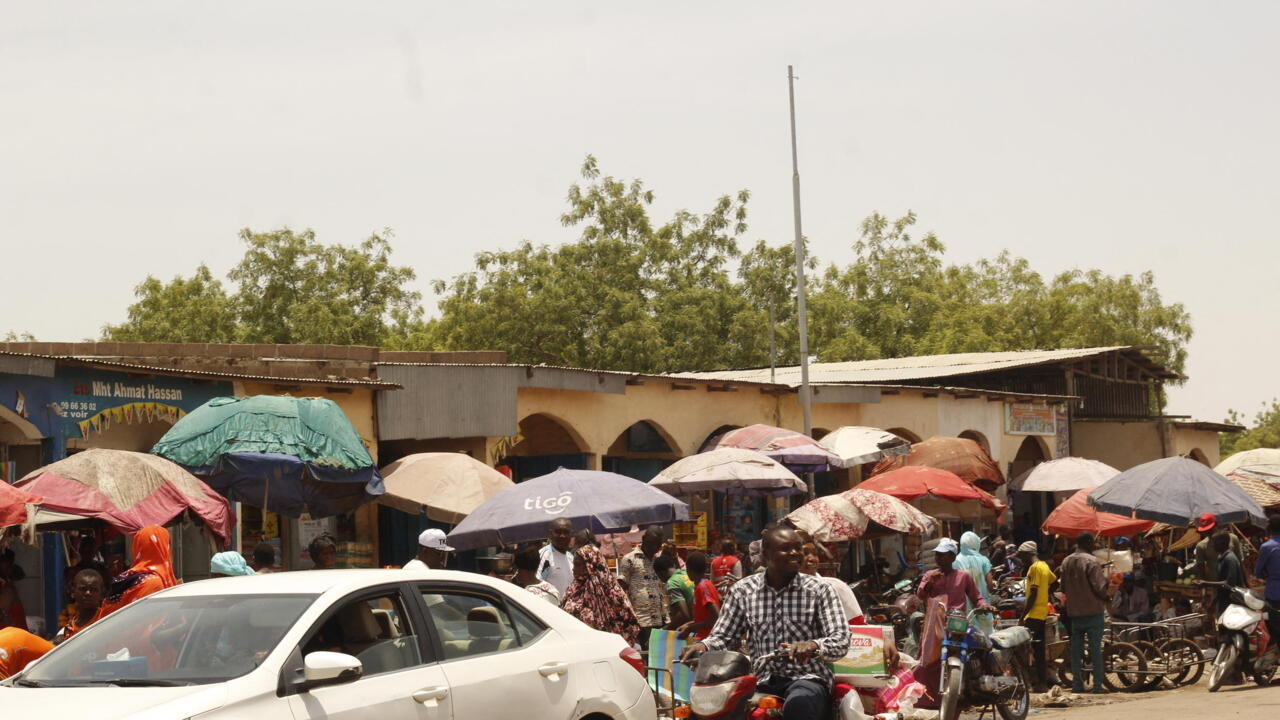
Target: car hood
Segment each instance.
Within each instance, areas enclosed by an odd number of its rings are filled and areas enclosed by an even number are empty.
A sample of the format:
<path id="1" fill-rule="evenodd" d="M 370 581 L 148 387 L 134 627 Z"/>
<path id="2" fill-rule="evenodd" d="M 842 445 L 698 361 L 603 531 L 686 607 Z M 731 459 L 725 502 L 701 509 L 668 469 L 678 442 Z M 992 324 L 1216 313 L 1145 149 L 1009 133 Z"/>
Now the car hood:
<path id="1" fill-rule="evenodd" d="M 172 687 L 98 687 L 46 688 L 0 687 L 0 708 L 4 708 L 4 717 L 48 717 L 52 718 L 75 717 L 87 714 L 97 720 L 112 720 L 118 718 L 137 720 L 185 718 L 216 709 L 226 702 L 227 695 L 225 684 Z"/>

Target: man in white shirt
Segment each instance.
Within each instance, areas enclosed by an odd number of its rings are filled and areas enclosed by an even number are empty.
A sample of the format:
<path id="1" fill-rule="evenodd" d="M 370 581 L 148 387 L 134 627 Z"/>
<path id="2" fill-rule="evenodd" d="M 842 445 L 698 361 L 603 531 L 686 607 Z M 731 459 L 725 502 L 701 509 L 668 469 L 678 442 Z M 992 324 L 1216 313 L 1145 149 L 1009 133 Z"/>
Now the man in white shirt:
<path id="1" fill-rule="evenodd" d="M 434 528 L 428 528 L 421 533 L 418 538 L 419 551 L 416 556 L 404 565 L 404 569 L 424 570 L 429 569 L 445 569 L 449 554 L 455 549 L 446 544 L 446 535 L 442 530 Z"/>
<path id="2" fill-rule="evenodd" d="M 540 549 L 537 577 L 554 586 L 561 599 L 573 579 L 573 561 L 571 551 L 573 539 L 573 524 L 566 518 L 557 518 L 548 525 L 549 544 Z"/>

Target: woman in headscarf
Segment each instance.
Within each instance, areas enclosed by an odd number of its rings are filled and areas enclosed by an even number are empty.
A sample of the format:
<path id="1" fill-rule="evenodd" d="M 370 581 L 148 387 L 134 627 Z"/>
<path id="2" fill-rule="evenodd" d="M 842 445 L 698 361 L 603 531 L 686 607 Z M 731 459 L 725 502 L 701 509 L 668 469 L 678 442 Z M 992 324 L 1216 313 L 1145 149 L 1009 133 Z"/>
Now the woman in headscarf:
<path id="1" fill-rule="evenodd" d="M 242 555 L 235 551 L 226 551 L 214 555 L 210 561 L 210 571 L 212 577 L 222 577 L 255 575 L 255 571 L 249 566 Z"/>
<path id="2" fill-rule="evenodd" d="M 991 561 L 980 552 L 981 540 L 977 534 L 971 531 L 967 531 L 961 535 L 960 544 L 960 553 L 954 562 L 954 568 L 969 573 L 978 589 L 984 603 L 991 604 L 992 568 Z"/>
<path id="3" fill-rule="evenodd" d="M 162 526 L 145 526 L 137 532 L 133 540 L 133 550 L 134 562 L 130 569 L 113 579 L 94 622 L 131 603 L 158 591 L 179 584 L 172 569 L 172 556 L 169 533 Z"/>
<path id="4" fill-rule="evenodd" d="M 636 643 L 640 627 L 630 600 L 616 578 L 609 572 L 597 547 L 588 545 L 575 548 L 573 552 L 573 580 L 566 590 L 561 608 L 589 626 L 602 631 L 618 634 L 631 645 Z"/>

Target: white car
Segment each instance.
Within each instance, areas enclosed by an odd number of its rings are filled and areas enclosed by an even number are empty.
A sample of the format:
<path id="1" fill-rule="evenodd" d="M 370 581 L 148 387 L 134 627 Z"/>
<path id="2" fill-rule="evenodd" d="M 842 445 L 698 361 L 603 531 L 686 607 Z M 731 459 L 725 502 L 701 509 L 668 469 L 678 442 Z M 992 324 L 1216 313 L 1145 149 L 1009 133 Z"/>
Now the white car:
<path id="1" fill-rule="evenodd" d="M 655 698 L 646 683 L 641 656 L 616 635 L 595 631 L 547 602 L 511 584 L 485 576 L 449 571 L 391 570 L 329 570 L 213 579 L 177 586 L 148 597 L 87 628 L 0 685 L 0 704 L 4 717 L 185 718 L 307 719 L 534 720 L 654 720 Z"/>

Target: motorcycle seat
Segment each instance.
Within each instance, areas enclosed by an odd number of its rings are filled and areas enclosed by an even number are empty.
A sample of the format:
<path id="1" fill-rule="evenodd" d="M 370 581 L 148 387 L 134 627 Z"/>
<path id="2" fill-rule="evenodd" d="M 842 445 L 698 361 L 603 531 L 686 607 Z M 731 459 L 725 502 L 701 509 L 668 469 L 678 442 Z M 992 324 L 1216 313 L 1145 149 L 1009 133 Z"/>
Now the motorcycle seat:
<path id="1" fill-rule="evenodd" d="M 989 637 L 992 643 L 997 647 L 1004 649 L 1014 648 L 1023 644 L 1030 642 L 1031 638 L 1029 630 L 1023 626 L 1014 626 L 1008 628 L 1002 629 L 992 633 Z"/>

